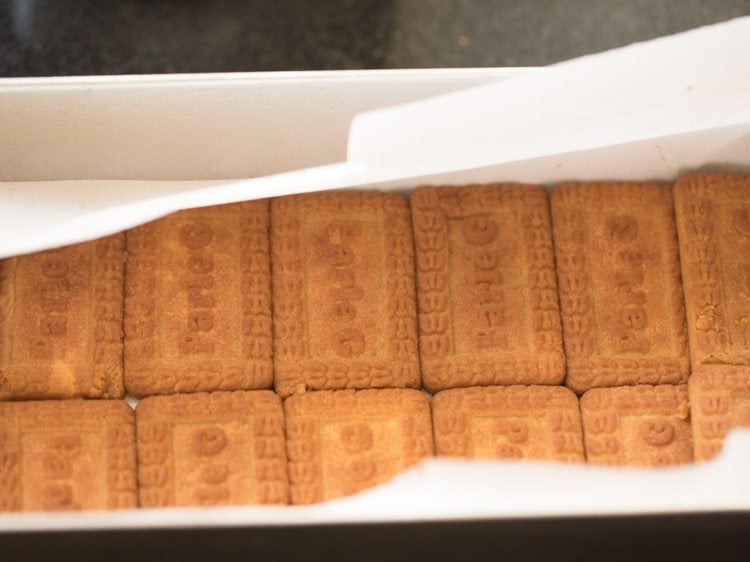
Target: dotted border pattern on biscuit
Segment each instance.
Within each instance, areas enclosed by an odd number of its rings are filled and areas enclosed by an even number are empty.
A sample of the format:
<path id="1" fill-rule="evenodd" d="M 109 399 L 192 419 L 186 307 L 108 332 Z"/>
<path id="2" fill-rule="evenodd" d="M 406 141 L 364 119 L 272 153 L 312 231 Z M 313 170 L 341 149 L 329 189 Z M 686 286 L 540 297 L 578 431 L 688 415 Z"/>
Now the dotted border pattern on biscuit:
<path id="1" fill-rule="evenodd" d="M 116 400 L 100 401 L 61 400 L 57 401 L 0 402 L 0 511 L 17 511 L 23 509 L 21 496 L 22 490 L 21 460 L 22 454 L 20 441 L 21 433 L 25 430 L 41 431 L 58 430 L 94 431 L 104 434 L 107 447 L 104 453 L 104 463 L 106 467 L 107 509 L 133 508 L 137 506 L 135 427 L 133 410 L 124 402 Z M 106 418 L 103 423 L 100 417 Z"/>
<path id="2" fill-rule="evenodd" d="M 657 415 L 670 416 L 689 421 L 690 416 L 687 384 L 679 385 L 640 385 L 590 389 L 580 399 L 580 404 L 586 454 L 588 463 L 595 464 L 620 465 L 624 464 L 624 449 L 621 442 L 620 427 L 621 416 Z"/>
<path id="3" fill-rule="evenodd" d="M 689 367 L 687 330 L 680 272 L 677 235 L 669 184 L 641 182 L 612 182 L 605 183 L 561 184 L 553 190 L 551 198 L 554 238 L 567 368 L 566 384 L 579 394 L 596 387 L 614 387 L 625 384 L 678 384 L 687 382 Z M 649 196 L 650 190 L 654 206 L 661 204 L 664 211 L 662 219 L 663 228 L 667 229 L 674 251 L 667 254 L 665 267 L 666 281 L 672 286 L 670 306 L 673 323 L 671 339 L 676 349 L 675 357 L 596 357 L 594 304 L 591 298 L 591 275 L 587 252 L 584 205 L 588 211 L 610 206 L 644 205 L 644 198 Z"/>
<path id="4" fill-rule="evenodd" d="M 159 256 L 158 240 L 160 230 L 171 226 L 169 217 L 140 226 L 127 232 L 128 252 L 125 308 L 125 384 L 131 394 L 138 396 L 184 392 L 261 389 L 271 387 L 273 378 L 269 232 L 269 200 L 257 200 L 248 202 L 180 212 L 199 217 L 204 213 L 244 215 L 239 241 L 241 246 L 242 324 L 242 356 L 232 360 L 229 365 L 222 368 L 216 360 L 188 360 L 163 364 L 157 359 L 158 307 L 156 291 Z"/>
<path id="5" fill-rule="evenodd" d="M 703 365 L 696 368 L 691 375 L 687 385 L 691 404 L 693 442 L 696 460 L 708 460 L 718 455 L 722 448 L 724 439 L 733 426 L 733 407 L 735 399 L 740 398 L 750 401 L 750 366 Z"/>
<path id="6" fill-rule="evenodd" d="M 430 406 L 424 394 L 414 389 L 368 389 L 362 390 L 317 391 L 291 396 L 284 401 L 287 426 L 287 447 L 289 462 L 290 490 L 292 504 L 306 504 L 324 501 L 325 495 L 322 468 L 320 433 L 320 426 L 327 421 L 337 421 L 400 418 L 403 423 L 402 428 L 405 434 L 405 447 L 403 451 L 403 469 L 415 464 L 434 453 Z M 420 422 L 426 425 L 420 429 Z"/>
<path id="7" fill-rule="evenodd" d="M 515 412 L 522 411 L 524 418 L 542 414 L 551 420 L 551 439 L 556 453 L 550 459 L 565 461 L 585 462 L 582 427 L 577 396 L 568 387 L 554 386 L 494 386 L 451 389 L 442 391 L 433 396 L 432 407 L 437 454 L 471 458 L 471 437 L 469 423 L 470 417 L 486 415 L 498 415 L 504 410 Z M 570 417 L 571 412 L 575 413 L 574 420 Z"/>
<path id="8" fill-rule="evenodd" d="M 717 211 L 717 200 L 746 200 L 750 206 L 750 180 L 747 176 L 735 174 L 688 174 L 679 178 L 674 187 L 674 195 L 680 246 L 680 257 L 686 305 L 689 320 L 688 329 L 690 340 L 691 361 L 694 367 L 700 364 L 723 364 L 750 365 L 750 348 L 742 350 L 730 345 L 735 338 L 729 321 L 732 317 L 721 288 L 721 234 L 715 231 L 714 215 Z M 750 325 L 745 329 L 750 331 Z"/>
<path id="9" fill-rule="evenodd" d="M 164 507 L 174 505 L 175 488 L 172 453 L 172 428 L 176 423 L 196 421 L 219 423 L 239 418 L 252 418 L 253 433 L 253 463 L 257 487 L 256 496 L 258 504 L 288 504 L 287 464 L 284 415 L 280 398 L 270 390 L 250 391 L 222 391 L 210 393 L 180 394 L 143 398 L 136 410 L 138 459 L 139 500 L 142 507 Z"/>
<path id="10" fill-rule="evenodd" d="M 424 386 L 432 391 L 451 387 L 496 384 L 560 384 L 565 377 L 565 363 L 547 194 L 542 187 L 517 184 L 492 184 L 455 187 L 424 187 L 415 189 L 410 195 L 417 257 L 417 277 L 420 333 L 419 338 Z M 522 258 L 526 265 L 526 278 L 529 288 L 529 302 L 534 303 L 529 311 L 533 348 L 524 353 L 455 354 L 452 333 L 448 220 L 494 209 L 502 210 L 511 205 L 518 215 L 519 242 L 523 246 Z"/>
<path id="11" fill-rule="evenodd" d="M 419 387 L 421 381 L 417 343 L 417 318 L 415 296 L 414 256 L 409 204 L 401 195 L 378 192 L 332 192 L 276 198 L 272 200 L 272 242 L 274 329 L 275 389 L 283 398 L 303 389 L 319 390 L 353 388 Z M 383 240 L 386 251 L 387 289 L 385 308 L 389 316 L 388 325 L 390 359 L 381 361 L 319 360 L 310 357 L 305 340 L 307 329 L 305 314 L 304 280 L 300 274 L 304 267 L 301 233 L 303 217 L 318 213 L 331 213 L 337 216 L 352 214 L 374 214 L 383 219 Z"/>
<path id="12" fill-rule="evenodd" d="M 15 309 L 14 279 L 16 274 L 17 261 L 24 256 L 0 259 L 0 399 L 27 399 L 118 398 L 124 397 L 123 374 L 123 287 L 125 271 L 125 235 L 120 233 L 96 240 L 75 245 L 75 247 L 85 249 L 90 260 L 90 271 L 86 273 L 91 285 L 94 298 L 88 305 L 91 312 L 91 322 L 87 339 L 91 346 L 91 354 L 79 364 L 89 379 L 87 387 L 79 387 L 76 392 L 59 395 L 42 389 L 21 385 L 15 379 L 13 392 L 4 389 L 9 383 L 5 370 L 9 367 L 12 317 L 23 312 Z"/>

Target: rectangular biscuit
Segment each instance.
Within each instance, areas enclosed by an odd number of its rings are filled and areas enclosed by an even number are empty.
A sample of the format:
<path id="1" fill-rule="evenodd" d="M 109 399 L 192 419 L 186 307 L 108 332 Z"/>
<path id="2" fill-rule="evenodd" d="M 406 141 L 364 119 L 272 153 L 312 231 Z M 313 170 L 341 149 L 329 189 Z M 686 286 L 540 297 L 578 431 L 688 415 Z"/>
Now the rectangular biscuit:
<path id="1" fill-rule="evenodd" d="M 588 462 L 593 464 L 643 466 L 656 467 L 687 463 L 693 460 L 693 451 L 687 389 L 687 385 L 638 385 L 612 388 L 598 388 L 587 391 L 580 399 L 580 403 L 586 453 Z"/>
<path id="2" fill-rule="evenodd" d="M 268 200 L 241 203 L 182 211 L 131 230 L 127 233 L 128 253 L 125 304 L 125 385 L 129 393 L 139 397 L 155 394 L 224 390 L 245 390 L 270 388 L 273 380 L 268 223 Z"/>
<path id="3" fill-rule="evenodd" d="M 689 174 L 680 178 L 675 185 L 674 193 L 682 272 L 688 321 L 691 358 L 694 368 L 701 364 L 730 364 L 750 366 L 750 175 L 728 174 Z"/>
<path id="4" fill-rule="evenodd" d="M 349 495 L 384 482 L 433 453 L 433 442 L 429 403 L 425 395 L 415 389 L 372 389 L 310 392 L 286 398 L 284 405 L 287 423 L 287 443 L 292 504 L 307 504 Z"/>
<path id="5" fill-rule="evenodd" d="M 504 384 L 561 384 L 565 375 L 565 366 L 547 193 L 542 187 L 513 184 L 495 184 L 457 187 L 425 187 L 414 190 L 411 195 L 416 255 L 421 366 L 424 386 L 432 391 L 461 386 Z"/>
<path id="6" fill-rule="evenodd" d="M 687 338 L 670 184 L 638 183 L 567 184 L 555 188 L 551 198 L 553 228 L 567 368 L 566 384 L 578 393 L 594 387 L 645 384 L 674 384 L 687 382 L 689 368 Z"/>
<path id="7" fill-rule="evenodd" d="M 521 386 L 513 385 L 464 388 L 441 391 L 434 396 L 431 404 L 435 438 L 436 454 L 473 459 L 516 459 L 584 462 L 583 437 L 577 396 L 569 388 L 557 386 Z"/>
<path id="8" fill-rule="evenodd" d="M 406 200 L 398 194 L 344 191 L 275 198 L 271 203 L 272 223 L 275 389 L 282 397 L 309 389 L 420 387 L 420 378 L 417 347 L 413 247 L 409 208 Z"/>
<path id="9" fill-rule="evenodd" d="M 123 396 L 122 365 L 122 339 L 124 252 L 124 235 L 118 234 L 103 239 L 15 257 L 0 261 L 0 399 L 118 398 Z"/>
<path id="10" fill-rule="evenodd" d="M 123 508 L 137 507 L 135 429 L 133 410 L 122 400 L 63 400 L 58 401 L 0 402 L 0 511 L 93 510 Z"/>
<path id="11" fill-rule="evenodd" d="M 688 382 L 688 387 L 691 409 L 694 450 L 696 460 L 710 460 L 720 452 L 725 435 L 734 427 L 750 427 L 750 367 L 744 366 L 716 365 L 699 365 L 692 372 Z"/>
<path id="12" fill-rule="evenodd" d="M 136 408 L 139 488 L 140 506 L 147 507 L 226 505 L 243 504 L 288 504 L 288 485 L 283 412 L 280 398 L 270 391 L 260 390 L 151 396 L 141 401 Z"/>

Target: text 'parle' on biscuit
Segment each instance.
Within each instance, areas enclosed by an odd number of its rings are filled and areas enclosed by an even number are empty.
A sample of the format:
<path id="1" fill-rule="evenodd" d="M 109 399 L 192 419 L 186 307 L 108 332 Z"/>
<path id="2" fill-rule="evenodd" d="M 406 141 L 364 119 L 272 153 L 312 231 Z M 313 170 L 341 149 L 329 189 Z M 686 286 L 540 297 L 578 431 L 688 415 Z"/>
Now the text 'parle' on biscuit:
<path id="1" fill-rule="evenodd" d="M 429 403 L 421 391 L 410 389 L 378 389 L 368 390 L 319 391 L 293 396 L 285 400 L 291 498 L 293 504 L 307 504 L 349 495 L 384 482 L 433 453 L 433 442 Z"/>
<path id="2" fill-rule="evenodd" d="M 138 397 L 155 394 L 224 390 L 245 390 L 270 388 L 273 380 L 268 223 L 268 200 L 182 211 L 127 232 L 128 252 L 125 305 L 125 384 L 129 393 Z"/>
<path id="3" fill-rule="evenodd" d="M 643 384 L 674 384 L 686 382 L 689 369 L 687 337 L 671 191 L 669 184 L 649 183 L 607 183 L 601 184 L 569 184 L 556 187 L 551 196 L 553 229 L 567 367 L 566 385 L 579 393 L 591 388 Z"/>
<path id="4" fill-rule="evenodd" d="M 452 389 L 439 392 L 432 399 L 432 410 L 436 449 L 436 454 L 474 459 L 511 459 L 550 460 L 584 462 L 582 430 L 577 397 L 569 388 L 556 386 L 517 386 L 513 385 Z"/>
<path id="5" fill-rule="evenodd" d="M 693 458 L 693 451 L 687 389 L 686 385 L 640 385 L 624 387 L 591 389 L 581 397 L 580 402 L 586 452 L 588 462 L 594 464 L 642 466 L 666 466 L 691 462 Z"/>
<path id="6" fill-rule="evenodd" d="M 137 506 L 135 430 L 133 410 L 124 402 L 119 400 L 63 400 L 59 401 L 0 402 L 0 511 L 46 511 L 132 508 Z"/>
<path id="7" fill-rule="evenodd" d="M 401 195 L 370 192 L 332 192 L 276 198 L 272 202 L 272 254 L 273 278 L 275 389 L 282 396 L 310 389 L 420 387 L 417 339 L 412 232 L 408 203 Z"/>
<path id="8" fill-rule="evenodd" d="M 674 192 L 682 271 L 682 279 L 684 284 L 692 364 L 694 368 L 701 364 L 729 364 L 750 366 L 750 176 L 726 174 L 689 174 L 680 178 L 675 185 Z"/>
<path id="9" fill-rule="evenodd" d="M 700 365 L 693 370 L 688 383 L 691 411 L 695 460 L 710 460 L 721 451 L 724 438 L 733 427 L 750 427 L 750 366 L 708 365 Z"/>
<path id="10" fill-rule="evenodd" d="M 122 342 L 124 251 L 124 235 L 120 234 L 94 241 L 10 258 L 0 262 L 0 399 L 119 398 L 123 396 L 122 365 Z"/>
<path id="11" fill-rule="evenodd" d="M 415 189 L 411 195 L 416 254 L 421 365 L 424 386 L 432 391 L 452 387 L 499 384 L 562 384 L 565 373 L 565 367 L 547 194 L 542 187 L 512 184 L 497 184 L 456 187 L 428 187 Z"/>
<path id="12" fill-rule="evenodd" d="M 283 411 L 280 398 L 270 391 L 213 392 L 149 397 L 140 402 L 136 409 L 139 467 L 139 498 L 142 507 L 232 505 L 237 504 L 288 504 L 288 484 Z"/>

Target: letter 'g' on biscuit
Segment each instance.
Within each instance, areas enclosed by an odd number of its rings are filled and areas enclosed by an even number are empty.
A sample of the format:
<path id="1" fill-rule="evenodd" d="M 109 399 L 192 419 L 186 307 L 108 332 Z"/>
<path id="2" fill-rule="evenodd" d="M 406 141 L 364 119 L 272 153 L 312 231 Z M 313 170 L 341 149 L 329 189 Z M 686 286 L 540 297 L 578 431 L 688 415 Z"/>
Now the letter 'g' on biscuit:
<path id="1" fill-rule="evenodd" d="M 124 394 L 122 376 L 122 341 L 124 254 L 124 234 L 119 234 L 93 241 L 15 257 L 0 261 L 0 399 L 120 398 Z"/>
<path id="2" fill-rule="evenodd" d="M 688 386 L 691 408 L 694 450 L 696 460 L 711 460 L 721 451 L 724 438 L 733 427 L 750 427 L 750 366 L 714 365 L 700 365 L 695 368 L 690 377 Z"/>
<path id="3" fill-rule="evenodd" d="M 273 380 L 268 223 L 268 200 L 261 200 L 178 212 L 127 232 L 128 252 L 125 305 L 125 385 L 129 393 L 138 397 L 156 394 L 225 390 L 248 390 L 270 388 Z"/>
<path id="4" fill-rule="evenodd" d="M 398 194 L 344 191 L 281 197 L 272 200 L 272 240 L 275 390 L 283 396 L 308 390 L 420 387 L 417 335 L 412 232 L 408 202 Z"/>
<path id="5" fill-rule="evenodd" d="M 674 191 L 677 225 L 679 235 L 682 278 L 684 284 L 692 365 L 695 369 L 700 364 L 725 364 L 750 366 L 750 175 L 730 174 L 687 174 L 675 183 Z"/>
<path id="6" fill-rule="evenodd" d="M 237 504 L 288 504 L 288 484 L 283 411 L 280 398 L 270 391 L 235 391 L 148 397 L 141 401 L 136 409 L 139 466 L 138 470 L 140 506 L 147 507 L 230 505 Z"/>
<path id="7" fill-rule="evenodd" d="M 638 385 L 624 387 L 592 389 L 581 397 L 580 401 L 587 459 L 591 464 L 621 465 L 655 467 L 687 463 L 693 461 L 693 451 L 687 389 L 687 385 Z"/>
<path id="8" fill-rule="evenodd" d="M 509 459 L 550 460 L 585 462 L 581 422 L 577 397 L 569 388 L 557 386 L 489 386 L 444 390 L 434 396 L 431 403 L 437 455 L 477 459 Z"/>
<path id="9" fill-rule="evenodd" d="M 410 466 L 433 454 L 433 440 L 429 404 L 425 395 L 415 389 L 375 389 L 358 391 L 352 390 L 310 392 L 288 398 L 284 402 L 287 424 L 287 441 L 292 504 L 307 504 L 349 495 L 386 481 Z"/>
<path id="10" fill-rule="evenodd" d="M 54 511 L 132 508 L 137 506 L 135 428 L 133 411 L 125 402 L 118 400 L 63 400 L 59 401 L 0 402 L 0 511 Z"/>
<path id="11" fill-rule="evenodd" d="M 424 386 L 432 391 L 454 387 L 500 384 L 562 384 L 565 374 L 565 366 L 547 193 L 539 186 L 511 184 L 492 184 L 457 187 L 425 187 L 414 190 L 410 196 L 415 241 L 421 363 Z"/>
<path id="12" fill-rule="evenodd" d="M 591 388 L 644 384 L 677 384 L 686 382 L 689 370 L 687 336 L 671 190 L 670 184 L 642 183 L 567 184 L 559 186 L 552 192 L 551 207 L 567 369 L 566 385 L 580 394 Z"/>

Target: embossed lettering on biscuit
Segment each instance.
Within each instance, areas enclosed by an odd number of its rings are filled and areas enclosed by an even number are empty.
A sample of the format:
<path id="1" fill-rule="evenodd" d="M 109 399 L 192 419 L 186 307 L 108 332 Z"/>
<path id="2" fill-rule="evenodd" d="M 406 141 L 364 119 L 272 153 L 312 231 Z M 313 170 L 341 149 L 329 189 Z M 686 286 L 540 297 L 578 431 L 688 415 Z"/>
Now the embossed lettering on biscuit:
<path id="1" fill-rule="evenodd" d="M 129 508 L 136 507 L 136 462 L 134 418 L 132 410 L 122 401 L 61 400 L 55 401 L 0 402 L 0 511 L 60 511 Z"/>
<path id="2" fill-rule="evenodd" d="M 711 460 L 722 450 L 724 438 L 733 427 L 750 427 L 750 366 L 716 365 L 699 365 L 692 373 L 688 383 L 693 424 L 693 435 L 695 455 L 696 460 Z"/>
<path id="3" fill-rule="evenodd" d="M 734 174 L 689 174 L 680 178 L 675 185 L 674 192 L 680 248 L 680 257 L 686 304 L 692 364 L 696 367 L 702 364 L 722 364 L 750 366 L 750 176 Z"/>
<path id="4" fill-rule="evenodd" d="M 306 504 L 349 495 L 384 482 L 434 452 L 429 404 L 421 392 L 410 389 L 355 390 L 310 392 L 286 398 L 285 405 L 292 504 Z"/>
<path id="5" fill-rule="evenodd" d="M 566 384 L 578 393 L 597 387 L 645 384 L 686 383 L 689 368 L 685 318 L 670 185 L 654 183 L 613 183 L 609 184 L 565 184 L 553 190 L 551 204 L 556 261 L 567 363 Z"/>
<path id="6" fill-rule="evenodd" d="M 514 385 L 505 387 L 497 386 L 452 389 L 442 391 L 433 396 L 432 407 L 437 455 L 482 459 L 507 459 L 552 460 L 575 462 L 584 462 L 582 431 L 577 398 L 570 389 L 563 387 L 527 386 Z"/>
<path id="7" fill-rule="evenodd" d="M 586 451 L 588 462 L 595 464 L 659 467 L 685 463 L 693 461 L 693 444 L 691 436 L 691 423 L 688 410 L 688 395 L 686 385 L 639 385 L 611 388 L 592 389 L 586 392 L 580 400 Z"/>
<path id="8" fill-rule="evenodd" d="M 335 192 L 279 198 L 272 201 L 272 243 L 275 367 L 275 390 L 283 396 L 310 389 L 418 387 L 420 382 L 417 348 L 413 247 L 408 204 L 400 195 L 362 192 Z"/>
<path id="9" fill-rule="evenodd" d="M 425 187 L 414 190 L 410 195 L 416 251 L 420 350 L 424 386 L 431 390 L 462 386 L 497 384 L 560 384 L 564 376 L 564 360 L 547 197 L 543 189 L 537 186 L 495 184 L 458 187 Z"/>
<path id="10" fill-rule="evenodd" d="M 140 402 L 136 410 L 138 435 L 139 475 L 139 495 L 142 507 L 231 505 L 236 504 L 288 504 L 288 489 L 283 412 L 280 399 L 270 391 L 235 391 L 148 397 Z"/>
<path id="11" fill-rule="evenodd" d="M 122 322 L 124 258 L 124 236 L 120 234 L 99 240 L 7 259 L 0 261 L 0 399 L 114 398 L 123 396 L 122 365 Z"/>
<path id="12" fill-rule="evenodd" d="M 268 201 L 252 201 L 244 203 L 184 211 L 136 228 L 127 233 L 128 253 L 125 305 L 125 381 L 128 391 L 135 396 L 184 392 L 270 388 L 272 383 L 270 277 L 268 226 Z"/>

